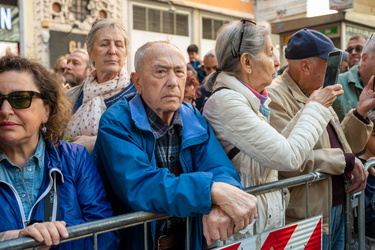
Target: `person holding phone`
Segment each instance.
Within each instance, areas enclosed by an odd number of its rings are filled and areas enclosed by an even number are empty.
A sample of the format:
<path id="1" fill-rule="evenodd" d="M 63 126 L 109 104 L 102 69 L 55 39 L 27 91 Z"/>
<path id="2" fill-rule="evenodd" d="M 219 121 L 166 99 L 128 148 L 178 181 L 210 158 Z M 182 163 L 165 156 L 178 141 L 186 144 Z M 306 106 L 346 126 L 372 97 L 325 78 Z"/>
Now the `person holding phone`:
<path id="1" fill-rule="evenodd" d="M 375 75 L 375 36 L 371 36 L 365 45 L 362 51 L 361 60 L 360 64 L 352 67 L 349 71 L 339 75 L 338 83 L 342 85 L 345 94 L 336 99 L 332 106 L 336 112 L 341 122 L 346 114 L 352 109 L 356 108 L 359 101 L 359 97 L 369 81 L 372 76 Z"/>
<path id="2" fill-rule="evenodd" d="M 323 249 L 344 249 L 345 241 L 345 217 L 344 210 L 345 192 L 353 193 L 364 190 L 368 174 L 360 160 L 354 156 L 363 149 L 369 136 L 372 132 L 373 124 L 367 117 L 368 113 L 375 105 L 374 93 L 371 82 L 362 93 L 357 109 L 353 110 L 346 115 L 344 121 L 340 124 L 333 109 L 329 108 L 333 116 L 325 130 L 306 159 L 297 171 L 291 172 L 279 171 L 279 177 L 284 178 L 296 177 L 316 171 L 331 174 L 330 180 L 312 183 L 309 187 L 308 199 L 306 202 L 306 188 L 301 186 L 290 189 L 290 202 L 286 212 L 286 218 L 287 222 L 306 218 L 306 203 L 312 204 L 308 207 L 308 216 L 314 216 L 323 213 Z M 269 106 L 271 110 L 270 124 L 285 136 L 289 136 L 290 130 L 283 129 L 298 115 L 300 110 L 304 109 L 309 96 L 316 90 L 322 88 L 325 75 L 328 54 L 337 50 L 331 40 L 320 32 L 307 29 L 302 29 L 291 36 L 286 48 L 285 53 L 289 67 L 282 75 L 275 79 L 267 90 L 272 100 Z M 344 182 L 346 177 L 350 180 L 351 186 L 345 191 Z M 331 194 L 326 190 L 331 190 Z"/>
<path id="3" fill-rule="evenodd" d="M 213 87 L 213 93 L 207 101 L 203 110 L 203 115 L 213 128 L 217 137 L 225 151 L 240 175 L 242 184 L 245 188 L 272 182 L 278 180 L 278 171 L 296 171 L 309 154 L 320 135 L 324 132 L 331 117 L 330 106 L 337 95 L 342 94 L 341 86 L 337 85 L 318 90 L 309 98 L 309 102 L 289 129 L 293 131 L 289 136 L 285 137 L 268 124 L 270 114 L 268 106 L 271 101 L 267 95 L 266 86 L 270 85 L 275 76 L 277 62 L 270 34 L 269 24 L 265 22 L 254 23 L 247 20 L 231 22 L 222 26 L 218 33 L 215 50 L 218 60 L 218 66 L 216 71 L 209 75 L 205 83 L 209 88 Z M 285 214 L 283 203 L 283 197 L 279 190 L 258 195 L 258 216 L 257 223 L 235 235 L 231 240 L 236 240 L 254 234 L 274 229 L 283 225 Z"/>

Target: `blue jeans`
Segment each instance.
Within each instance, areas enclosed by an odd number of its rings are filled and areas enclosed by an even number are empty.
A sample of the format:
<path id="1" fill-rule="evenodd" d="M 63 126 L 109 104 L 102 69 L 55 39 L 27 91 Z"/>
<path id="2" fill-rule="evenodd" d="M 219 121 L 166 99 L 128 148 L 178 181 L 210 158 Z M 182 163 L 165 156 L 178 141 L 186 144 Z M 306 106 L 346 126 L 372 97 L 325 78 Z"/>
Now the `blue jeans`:
<path id="1" fill-rule="evenodd" d="M 345 210 L 344 205 L 337 205 L 339 206 L 332 207 L 331 211 L 330 230 L 330 235 L 323 235 L 323 249 L 326 250 L 343 250 L 345 247 Z"/>

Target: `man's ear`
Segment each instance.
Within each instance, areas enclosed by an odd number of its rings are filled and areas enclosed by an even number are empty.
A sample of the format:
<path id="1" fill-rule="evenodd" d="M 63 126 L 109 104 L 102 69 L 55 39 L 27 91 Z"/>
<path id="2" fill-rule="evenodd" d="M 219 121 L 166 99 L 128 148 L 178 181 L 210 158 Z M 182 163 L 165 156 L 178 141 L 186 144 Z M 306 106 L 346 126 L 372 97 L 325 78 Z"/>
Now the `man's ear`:
<path id="1" fill-rule="evenodd" d="M 308 75 L 312 74 L 310 73 L 312 68 L 310 67 L 312 66 L 310 61 L 308 60 L 310 59 L 302 59 L 300 62 L 300 67 L 301 71 L 304 75 Z"/>
<path id="2" fill-rule="evenodd" d="M 136 72 L 132 72 L 131 75 L 131 79 L 135 87 L 140 94 L 142 94 L 142 87 L 140 83 L 140 81 L 139 74 Z"/>
<path id="3" fill-rule="evenodd" d="M 366 62 L 368 58 L 368 57 L 367 53 L 362 53 L 361 58 L 361 64 L 366 64 Z"/>

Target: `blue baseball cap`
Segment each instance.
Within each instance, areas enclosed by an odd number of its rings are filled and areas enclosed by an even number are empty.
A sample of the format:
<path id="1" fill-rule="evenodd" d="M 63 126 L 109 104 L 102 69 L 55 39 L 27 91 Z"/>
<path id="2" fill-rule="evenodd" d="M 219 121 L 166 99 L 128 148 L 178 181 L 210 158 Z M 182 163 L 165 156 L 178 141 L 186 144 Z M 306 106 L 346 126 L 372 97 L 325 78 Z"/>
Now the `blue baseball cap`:
<path id="1" fill-rule="evenodd" d="M 288 42 L 287 46 L 285 50 L 285 58 L 293 60 L 303 59 L 311 57 L 319 57 L 327 60 L 329 53 L 335 51 L 340 50 L 334 46 L 333 42 L 328 37 L 321 33 L 317 31 L 309 29 L 304 28 L 293 34 L 290 38 Z M 348 53 L 342 50 L 343 54 L 343 60 L 348 56 Z"/>

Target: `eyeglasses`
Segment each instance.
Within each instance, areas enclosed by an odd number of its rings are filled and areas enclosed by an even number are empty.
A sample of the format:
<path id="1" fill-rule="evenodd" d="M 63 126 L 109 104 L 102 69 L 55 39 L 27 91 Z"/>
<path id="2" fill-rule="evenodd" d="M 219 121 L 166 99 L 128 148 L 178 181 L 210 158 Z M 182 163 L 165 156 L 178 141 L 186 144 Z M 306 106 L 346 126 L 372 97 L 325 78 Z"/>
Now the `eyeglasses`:
<path id="1" fill-rule="evenodd" d="M 62 68 L 57 68 L 57 72 L 64 72 L 66 68 L 64 67 L 60 67 Z"/>
<path id="2" fill-rule="evenodd" d="M 348 47 L 345 51 L 349 53 L 349 54 L 352 53 L 353 49 L 354 50 L 358 53 L 362 52 L 363 48 L 363 46 L 359 45 L 355 46 L 357 47 Z"/>
<path id="3" fill-rule="evenodd" d="M 32 91 L 15 91 L 17 92 L 12 92 L 6 95 L 0 95 L 0 109 L 5 99 L 8 100 L 8 101 L 12 108 L 19 109 L 25 109 L 30 107 L 33 96 L 35 96 L 41 98 L 43 97 L 40 93 Z"/>
<path id="4" fill-rule="evenodd" d="M 250 21 L 251 20 L 241 19 L 242 25 L 240 39 L 239 46 L 237 51 L 234 50 L 233 44 L 231 44 L 232 46 L 231 51 L 233 59 L 234 58 L 240 57 L 240 51 L 242 43 L 244 31 L 246 25 L 256 25 L 256 22 Z"/>

